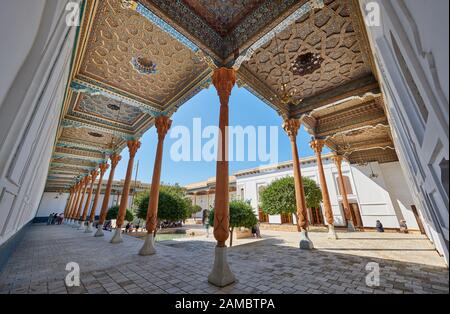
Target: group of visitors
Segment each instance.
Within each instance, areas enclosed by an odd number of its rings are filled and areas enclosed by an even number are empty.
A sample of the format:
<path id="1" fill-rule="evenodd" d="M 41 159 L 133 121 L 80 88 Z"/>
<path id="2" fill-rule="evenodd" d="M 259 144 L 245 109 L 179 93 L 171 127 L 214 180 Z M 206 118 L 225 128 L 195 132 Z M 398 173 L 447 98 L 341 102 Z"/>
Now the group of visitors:
<path id="1" fill-rule="evenodd" d="M 60 214 L 55 213 L 51 213 L 53 214 L 50 214 L 47 221 L 47 225 L 61 225 L 63 222 L 64 216 L 61 212 Z"/>
<path id="2" fill-rule="evenodd" d="M 400 223 L 400 233 L 405 233 L 405 234 L 409 233 L 407 223 L 406 225 L 406 220 L 401 220 Z M 376 231 L 382 233 L 384 233 L 385 232 L 384 227 L 380 220 L 377 220 L 376 223 Z"/>
<path id="3" fill-rule="evenodd" d="M 140 228 L 139 224 L 134 225 L 133 223 L 129 222 L 128 222 L 125 227 L 125 233 L 129 233 L 133 232 L 134 229 L 136 233 L 137 231 L 138 233 L 139 228 Z"/>

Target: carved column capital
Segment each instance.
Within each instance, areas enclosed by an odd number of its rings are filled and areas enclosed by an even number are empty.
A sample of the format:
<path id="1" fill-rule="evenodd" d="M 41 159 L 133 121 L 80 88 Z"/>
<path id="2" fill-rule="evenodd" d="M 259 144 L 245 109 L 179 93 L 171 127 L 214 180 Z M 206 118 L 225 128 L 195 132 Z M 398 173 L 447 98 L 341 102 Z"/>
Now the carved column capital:
<path id="1" fill-rule="evenodd" d="M 334 157 L 333 155 L 332 159 L 335 163 L 338 168 L 340 169 L 342 164 L 343 158 L 343 156 L 338 154 L 334 154 Z"/>
<path id="2" fill-rule="evenodd" d="M 111 163 L 111 167 L 113 168 L 117 168 L 115 167 L 117 166 L 119 162 L 122 158 L 119 154 L 118 154 L 115 153 L 110 156 Z"/>
<path id="3" fill-rule="evenodd" d="M 155 118 L 155 126 L 157 130 L 159 140 L 164 140 L 165 137 L 172 124 L 172 120 L 169 117 L 165 116 L 159 116 Z"/>
<path id="4" fill-rule="evenodd" d="M 325 145 L 325 140 L 321 139 L 313 139 L 310 143 L 310 147 L 313 149 L 316 154 L 320 155 L 322 152 L 323 148 Z"/>
<path id="5" fill-rule="evenodd" d="M 288 119 L 284 121 L 283 128 L 291 140 L 296 138 L 298 134 L 298 130 L 300 129 L 301 124 L 300 120 L 296 119 Z"/>
<path id="6" fill-rule="evenodd" d="M 142 143 L 138 140 L 131 140 L 127 142 L 128 150 L 129 148 L 130 158 L 134 158 L 136 154 L 138 149 L 140 148 L 141 144 Z"/>
<path id="7" fill-rule="evenodd" d="M 220 98 L 221 105 L 227 106 L 231 92 L 235 84 L 237 79 L 236 75 L 236 71 L 233 69 L 226 68 L 222 67 L 224 68 L 219 68 L 214 71 L 212 78 L 212 82 L 216 89 Z"/>
<path id="8" fill-rule="evenodd" d="M 106 163 L 103 163 L 99 165 L 100 175 L 103 176 L 109 167 L 108 163 L 104 162 Z"/>
<path id="9" fill-rule="evenodd" d="M 90 181 L 93 182 L 94 182 L 97 177 L 99 173 L 98 170 L 94 170 L 90 172 Z"/>

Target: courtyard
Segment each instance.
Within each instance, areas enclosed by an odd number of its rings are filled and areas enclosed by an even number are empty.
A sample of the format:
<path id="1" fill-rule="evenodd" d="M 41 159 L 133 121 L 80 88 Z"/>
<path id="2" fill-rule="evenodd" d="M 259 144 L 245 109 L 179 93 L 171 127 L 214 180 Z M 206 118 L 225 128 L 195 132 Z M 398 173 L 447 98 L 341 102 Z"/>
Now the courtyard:
<path id="1" fill-rule="evenodd" d="M 215 239 L 204 235 L 156 242 L 157 254 L 144 257 L 137 254 L 143 240 L 125 235 L 123 243 L 113 245 L 108 242 L 113 235 L 108 232 L 104 238 L 97 238 L 68 226 L 49 226 L 36 224 L 29 227 L 22 241 L 0 274 L 0 293 L 35 294 L 229 294 L 301 294 L 305 293 L 318 294 L 441 294 L 449 292 L 448 271 L 445 263 L 425 236 L 415 234 L 405 235 L 394 233 L 379 234 L 371 232 L 359 233 L 338 232 L 339 240 L 328 240 L 325 232 L 311 232 L 310 236 L 316 247 L 312 251 L 298 249 L 298 232 L 263 231 L 261 239 L 237 239 L 228 252 L 228 260 L 237 279 L 236 283 L 224 288 L 219 288 L 208 283 L 206 279 L 213 263 Z M 65 284 L 66 264 L 76 262 L 80 267 L 80 286 L 67 288 Z M 368 263 L 378 263 L 380 268 L 380 285 L 376 287 L 367 287 L 366 280 Z"/>

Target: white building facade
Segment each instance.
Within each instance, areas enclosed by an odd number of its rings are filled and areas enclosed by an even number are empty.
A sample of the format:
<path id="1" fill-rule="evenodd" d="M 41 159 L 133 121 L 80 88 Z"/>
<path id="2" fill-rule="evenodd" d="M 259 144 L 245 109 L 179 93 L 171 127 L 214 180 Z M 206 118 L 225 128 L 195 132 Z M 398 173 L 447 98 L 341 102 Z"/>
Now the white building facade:
<path id="1" fill-rule="evenodd" d="M 351 165 L 344 162 L 342 168 L 348 194 L 348 199 L 357 219 L 357 224 L 364 228 L 374 228 L 377 220 L 381 221 L 386 229 L 399 229 L 400 220 L 406 220 L 409 229 L 420 231 L 421 220 L 418 214 L 419 210 L 410 193 L 399 162 L 381 164 L 375 163 L 364 165 Z M 252 206 L 257 216 L 262 219 L 260 204 L 260 192 L 273 181 L 284 177 L 293 176 L 292 163 L 288 162 L 280 164 L 241 171 L 234 174 L 236 178 L 236 191 L 230 192 L 230 199 L 239 199 L 249 202 Z M 342 197 L 338 182 L 338 174 L 337 167 L 331 159 L 332 155 L 323 155 L 324 169 L 336 226 L 346 226 L 343 212 Z M 312 179 L 320 186 L 318 169 L 315 158 L 306 158 L 301 160 L 302 176 Z M 310 222 L 327 224 L 323 218 L 324 214 L 321 208 L 319 214 L 310 209 L 308 214 Z M 207 208 L 204 198 L 210 199 L 209 206 L 214 206 L 210 196 L 204 195 L 196 197 L 194 202 L 203 209 Z M 280 215 L 268 216 L 267 223 L 272 224 L 281 224 L 285 222 Z M 287 223 L 296 224 L 295 215 L 291 216 Z M 188 191 L 192 192 L 194 185 L 188 185 Z"/>
<path id="2" fill-rule="evenodd" d="M 424 1 L 420 0 L 360 0 L 361 10 L 369 18 L 366 26 L 384 94 L 387 112 L 400 162 L 415 203 L 420 207 L 427 235 L 435 244 L 438 251 L 449 261 L 449 113 L 449 21 L 448 17 L 449 1 L 445 0 Z"/>

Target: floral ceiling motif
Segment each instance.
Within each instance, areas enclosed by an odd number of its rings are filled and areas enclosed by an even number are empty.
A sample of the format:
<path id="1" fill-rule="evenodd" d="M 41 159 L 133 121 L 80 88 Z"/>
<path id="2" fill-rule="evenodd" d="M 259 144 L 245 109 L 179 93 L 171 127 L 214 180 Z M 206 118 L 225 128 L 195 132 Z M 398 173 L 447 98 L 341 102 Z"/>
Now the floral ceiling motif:
<path id="1" fill-rule="evenodd" d="M 252 58 L 242 65 L 257 78 L 262 81 L 277 94 L 281 93 L 281 86 L 286 83 L 290 92 L 296 91 L 297 96 L 303 99 L 314 96 L 326 91 L 372 74 L 368 56 L 363 48 L 361 31 L 352 12 L 353 8 L 350 0 L 327 0 L 323 9 L 315 11 L 299 20 L 268 43 L 255 52 Z M 313 53 L 321 56 L 323 60 L 320 69 L 311 74 L 302 76 L 294 74 L 291 69 L 298 56 L 307 53 Z"/>
<path id="2" fill-rule="evenodd" d="M 103 119 L 126 124 L 131 126 L 135 124 L 137 120 L 144 116 L 140 109 L 109 98 L 101 95 L 95 95 L 82 94 L 75 105 L 74 111 L 78 111 L 87 114 L 93 115 Z"/>
<path id="3" fill-rule="evenodd" d="M 248 15 L 255 9 L 262 4 L 266 0 L 182 0 L 186 4 L 199 15 L 218 33 L 222 36 L 226 36 L 228 34 Z"/>
<path id="4" fill-rule="evenodd" d="M 162 107 L 166 106 L 179 91 L 181 86 L 188 85 L 207 69 L 207 64 L 197 58 L 192 51 L 151 23 L 144 17 L 134 11 L 122 8 L 119 0 L 103 0 L 98 2 L 98 6 L 92 30 L 90 34 L 84 58 L 80 67 L 79 77 L 100 82 L 104 85 L 123 91 L 135 98 L 150 101 Z M 158 72 L 150 76 L 144 76 L 135 70 L 130 61 L 137 56 L 148 59 L 158 65 Z"/>

